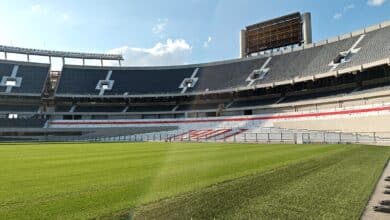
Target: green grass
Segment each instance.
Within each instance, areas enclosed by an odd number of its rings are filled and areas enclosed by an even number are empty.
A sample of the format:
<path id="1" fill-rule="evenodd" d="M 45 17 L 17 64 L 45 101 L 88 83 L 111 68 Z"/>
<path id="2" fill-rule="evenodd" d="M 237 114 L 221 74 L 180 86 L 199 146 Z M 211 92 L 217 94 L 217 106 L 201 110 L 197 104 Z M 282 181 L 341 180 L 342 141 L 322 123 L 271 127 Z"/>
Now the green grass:
<path id="1" fill-rule="evenodd" d="M 134 214 L 139 218 L 154 218 L 158 219 L 192 217 L 196 219 L 225 218 L 229 219 L 266 217 L 281 218 L 343 218 L 347 219 L 358 218 L 390 153 L 390 148 L 346 145 L 275 145 L 229 144 L 139 143 L 113 143 L 108 144 L 48 144 L 0 145 L 0 219 L 81 219 L 99 217 L 125 216 Z"/>

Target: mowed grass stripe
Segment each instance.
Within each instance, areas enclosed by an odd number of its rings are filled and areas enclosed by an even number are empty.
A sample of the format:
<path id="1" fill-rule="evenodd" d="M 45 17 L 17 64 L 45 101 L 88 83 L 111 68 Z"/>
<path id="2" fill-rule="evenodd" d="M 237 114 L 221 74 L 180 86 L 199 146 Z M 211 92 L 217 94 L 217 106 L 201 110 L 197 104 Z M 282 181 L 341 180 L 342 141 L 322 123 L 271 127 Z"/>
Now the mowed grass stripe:
<path id="1" fill-rule="evenodd" d="M 280 167 L 288 164 L 310 159 L 321 155 L 340 152 L 353 148 L 346 145 L 341 146 L 331 145 L 269 145 L 233 144 L 136 143 L 109 143 L 104 144 L 46 144 L 40 145 L 32 144 L 0 146 L 0 219 L 55 219 L 87 218 L 99 216 L 120 210 L 135 207 L 145 203 L 191 191 L 198 190 L 204 187 L 231 179 Z"/>
<path id="2" fill-rule="evenodd" d="M 377 179 L 380 175 L 387 160 L 390 152 L 389 148 L 360 146 L 362 147 L 352 147 L 348 150 L 329 155 L 323 155 L 311 160 L 290 165 L 262 173 L 240 178 L 186 194 L 139 207 L 136 211 L 124 211 L 115 217 L 132 216 L 136 219 L 259 219 L 358 219 L 368 199 Z"/>
<path id="3" fill-rule="evenodd" d="M 51 176 L 69 177 L 69 175 L 88 175 L 89 171 L 93 175 L 97 168 L 101 172 L 103 172 L 115 169 L 121 173 L 119 169 L 125 167 L 128 169 L 139 169 L 140 165 L 143 168 L 154 167 L 159 164 L 159 160 L 157 159 L 163 156 L 161 153 L 147 156 L 146 158 L 144 154 L 132 154 L 132 151 L 125 154 L 122 151 L 119 159 L 116 155 L 113 157 L 109 154 L 100 157 L 93 161 L 89 153 L 84 154 L 85 162 L 80 159 L 62 159 L 56 158 L 54 161 L 51 156 L 45 157 L 41 155 L 41 159 L 36 161 L 36 163 L 17 161 L 11 166 L 9 166 L 8 173 L 15 173 L 14 170 L 19 167 L 35 170 L 36 169 L 44 171 L 39 173 L 35 172 L 27 173 L 23 176 L 15 176 L 22 178 L 25 182 L 29 176 L 33 179 L 41 178 L 36 174 L 46 175 L 47 171 L 56 171 L 56 173 L 49 172 Z M 176 166 L 175 171 L 177 171 L 183 168 L 192 168 L 195 167 L 188 163 L 191 160 L 195 161 L 199 164 L 208 163 L 226 163 L 215 159 L 222 158 L 230 159 L 230 164 L 234 164 L 234 160 L 243 161 L 245 162 L 248 157 L 258 157 L 257 153 L 252 155 L 252 151 L 258 151 L 260 150 L 253 146 L 250 148 L 236 149 L 230 150 L 221 148 L 219 152 L 212 153 L 212 151 L 208 149 L 203 149 L 197 154 L 190 152 L 186 155 L 178 155 L 169 151 L 170 155 L 175 158 L 172 165 Z M 286 155 L 286 152 L 276 146 L 274 146 L 271 153 L 265 154 L 261 157 L 264 161 L 268 156 L 272 158 L 278 154 L 281 156 Z M 309 151 L 308 149 L 300 148 L 290 149 L 292 147 L 282 146 L 290 152 L 286 157 L 295 158 L 290 156 L 293 152 L 303 150 Z M 78 166 L 84 169 L 82 170 L 69 169 L 69 166 L 63 166 L 65 165 Z M 2 173 L 7 175 L 7 168 L 3 166 Z M 93 165 L 92 169 L 87 169 L 91 164 Z M 310 150 L 319 150 L 310 147 Z M 266 153 L 266 151 L 262 151 L 261 154 Z M 62 152 L 58 152 L 58 154 L 62 154 Z"/>

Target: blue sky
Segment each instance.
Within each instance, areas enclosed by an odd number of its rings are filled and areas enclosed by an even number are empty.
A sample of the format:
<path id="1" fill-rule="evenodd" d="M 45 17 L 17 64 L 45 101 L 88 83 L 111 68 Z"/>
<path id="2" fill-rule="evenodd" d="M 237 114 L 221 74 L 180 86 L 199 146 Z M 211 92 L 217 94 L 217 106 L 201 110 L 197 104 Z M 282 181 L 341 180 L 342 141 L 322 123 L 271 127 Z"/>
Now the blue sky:
<path id="1" fill-rule="evenodd" d="M 162 65 L 204 62 L 235 58 L 239 55 L 239 30 L 247 25 L 296 11 L 312 13 L 313 37 L 315 41 L 345 33 L 390 19 L 390 3 L 384 0 L 245 0 L 136 0 L 19 0 L 0 0 L 0 44 L 43 49 L 89 52 L 122 52 L 127 59 L 126 65 Z"/>

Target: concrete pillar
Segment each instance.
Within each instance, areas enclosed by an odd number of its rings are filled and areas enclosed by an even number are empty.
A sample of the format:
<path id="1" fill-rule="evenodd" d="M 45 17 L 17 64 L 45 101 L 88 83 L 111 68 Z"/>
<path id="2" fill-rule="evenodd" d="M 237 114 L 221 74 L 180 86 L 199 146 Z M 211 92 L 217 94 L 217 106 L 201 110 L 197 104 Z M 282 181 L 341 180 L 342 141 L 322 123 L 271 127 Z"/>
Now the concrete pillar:
<path id="1" fill-rule="evenodd" d="M 304 44 L 311 44 L 312 42 L 312 36 L 311 19 L 311 14 L 307 12 L 300 15 L 302 16 L 303 34 Z"/>
<path id="2" fill-rule="evenodd" d="M 246 51 L 246 30 L 244 29 L 240 31 L 240 58 L 245 58 L 247 56 Z"/>

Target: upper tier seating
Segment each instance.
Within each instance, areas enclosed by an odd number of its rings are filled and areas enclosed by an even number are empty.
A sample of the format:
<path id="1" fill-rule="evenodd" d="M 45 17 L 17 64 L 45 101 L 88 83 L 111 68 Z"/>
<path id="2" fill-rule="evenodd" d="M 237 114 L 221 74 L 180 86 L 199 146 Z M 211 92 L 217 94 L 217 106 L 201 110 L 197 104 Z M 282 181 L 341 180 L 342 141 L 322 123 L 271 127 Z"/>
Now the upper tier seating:
<path id="1" fill-rule="evenodd" d="M 56 94 L 64 96 L 81 95 L 110 95 L 114 96 L 131 95 L 148 95 L 179 94 L 184 91 L 187 93 L 223 90 L 231 90 L 256 85 L 285 81 L 343 69 L 389 58 L 390 50 L 390 26 L 351 37 L 345 36 L 340 40 L 335 39 L 327 43 L 321 43 L 301 49 L 295 48 L 293 52 L 284 52 L 274 56 L 266 55 L 262 56 L 216 63 L 194 65 L 179 67 L 139 67 L 135 68 L 125 67 L 106 67 L 102 68 L 96 67 L 65 66 L 59 81 L 59 85 Z M 179 88 L 183 80 L 192 76 L 194 85 L 186 90 Z M 101 80 L 112 83 L 108 89 L 99 89 L 98 85 Z M 254 73 L 261 78 L 250 80 L 250 75 Z"/>
<path id="2" fill-rule="evenodd" d="M 133 94 L 147 94 L 170 93 L 178 93 L 182 90 L 179 87 L 182 82 L 184 78 L 189 78 L 194 72 L 195 68 L 185 68 L 181 69 L 166 69 L 156 70 L 114 70 L 110 79 L 115 81 L 112 91 L 106 91 L 104 95 L 123 95 L 124 93 Z"/>
<path id="3" fill-rule="evenodd" d="M 5 76 L 10 76 L 12 72 L 12 70 L 14 66 L 14 64 L 13 63 L 9 63 L 2 61 L 0 63 L 0 77 L 3 78 Z M 4 87 L 0 87 L 0 88 L 3 93 L 5 90 L 5 88 Z"/>
<path id="4" fill-rule="evenodd" d="M 328 72 L 332 67 L 329 65 L 331 62 L 340 52 L 348 50 L 355 42 L 359 37 L 354 37 L 348 39 L 307 49 L 285 54 L 278 56 L 273 56 L 268 66 L 270 69 L 267 76 L 264 80 L 258 81 L 258 83 L 271 83 L 277 81 L 281 81 L 294 79 L 296 77 L 300 77 L 307 76 L 315 74 Z"/>
<path id="5" fill-rule="evenodd" d="M 70 68 L 64 67 L 60 78 L 60 82 L 58 85 L 57 92 L 58 94 L 91 95 L 98 95 L 100 91 L 95 89 L 99 80 L 104 80 L 106 77 L 108 71 L 103 69 L 92 69 L 74 68 Z"/>
<path id="6" fill-rule="evenodd" d="M 269 64 L 270 69 L 266 79 L 258 82 L 259 83 L 268 83 L 276 81 L 280 81 L 293 79 L 297 77 L 302 77 L 320 73 L 325 73 L 331 70 L 332 67 L 329 65 L 336 56 L 341 52 L 348 51 L 358 40 L 360 36 L 349 38 L 331 43 L 279 56 L 274 56 Z M 334 70 L 338 70 L 375 61 L 389 57 L 390 51 L 389 43 L 390 27 L 389 27 L 366 33 L 359 43 L 355 47 L 356 49 L 361 48 L 357 53 L 353 54 L 349 61 L 344 63 L 340 63 Z"/>
<path id="7" fill-rule="evenodd" d="M 34 64 L 22 62 L 14 62 L 1 60 L 0 63 L 0 80 L 1 82 L 0 87 L 0 91 L 1 95 L 18 94 L 27 94 L 36 96 L 40 96 L 42 92 L 50 69 L 50 65 L 46 64 Z M 7 78 L 9 80 L 15 80 L 16 85 L 6 85 Z"/>
<path id="8" fill-rule="evenodd" d="M 343 63 L 339 65 L 337 69 L 347 68 L 358 65 L 364 64 L 386 58 L 389 58 L 390 54 L 390 26 L 382 29 L 371 32 L 366 33 L 365 36 L 357 46 L 357 48 L 361 48 L 359 52 L 355 54 L 349 62 Z"/>
<path id="9" fill-rule="evenodd" d="M 246 80 L 253 70 L 260 69 L 267 59 L 268 58 L 261 58 L 259 59 L 245 60 L 241 60 L 237 62 L 222 64 L 206 66 L 200 68 L 197 76 L 199 79 L 194 88 L 187 90 L 190 91 L 196 91 L 201 92 L 207 90 L 213 91 L 214 90 L 219 90 L 246 86 L 249 84 Z"/>
<path id="10" fill-rule="evenodd" d="M 139 69 L 141 70 L 121 69 L 113 70 L 110 76 L 108 76 L 110 70 L 106 68 L 102 69 L 90 68 L 92 69 L 65 66 L 62 72 L 59 85 L 57 90 L 57 94 L 80 95 L 99 95 L 100 90 L 96 89 L 97 85 L 100 80 L 112 80 L 114 81 L 112 89 L 104 91 L 104 95 L 118 95 L 120 96 L 126 93 L 130 95 L 141 94 L 177 93 L 181 91 L 179 87 L 184 78 L 189 78 L 194 72 L 195 68 L 169 69 L 163 70 L 165 69 Z"/>

